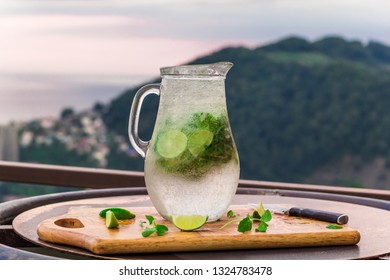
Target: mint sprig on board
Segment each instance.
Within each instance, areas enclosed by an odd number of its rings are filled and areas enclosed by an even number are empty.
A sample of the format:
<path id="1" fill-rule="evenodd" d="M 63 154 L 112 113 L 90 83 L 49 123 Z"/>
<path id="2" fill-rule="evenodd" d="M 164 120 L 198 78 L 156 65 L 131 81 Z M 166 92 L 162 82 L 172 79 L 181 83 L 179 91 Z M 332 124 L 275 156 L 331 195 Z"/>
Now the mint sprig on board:
<path id="1" fill-rule="evenodd" d="M 272 215 L 270 211 L 269 210 L 265 210 L 265 211 L 261 217 L 262 218 L 258 219 L 253 218 L 254 220 L 258 220 L 260 223 L 258 227 L 257 226 L 256 231 L 261 232 L 266 232 L 268 228 L 268 222 L 272 220 Z"/>
<path id="2" fill-rule="evenodd" d="M 143 230 L 142 232 L 142 236 L 144 237 L 148 237 L 154 233 L 155 233 L 159 236 L 161 236 L 165 234 L 168 230 L 168 229 L 165 225 L 159 224 L 156 223 L 154 217 L 150 215 L 145 215 L 146 218 L 149 222 L 149 227 Z"/>
<path id="3" fill-rule="evenodd" d="M 253 227 L 253 222 L 257 222 L 259 223 L 256 229 L 254 230 L 257 232 L 266 232 L 268 228 L 268 222 L 272 221 L 272 216 L 271 212 L 267 209 L 268 210 L 265 210 L 262 204 L 260 202 L 259 207 L 255 208 L 251 216 L 249 213 L 245 218 L 241 219 L 235 219 L 230 221 L 223 225 L 220 229 L 222 229 L 233 223 L 235 223 L 239 222 L 238 226 L 237 227 L 237 231 L 243 233 L 251 231 Z"/>

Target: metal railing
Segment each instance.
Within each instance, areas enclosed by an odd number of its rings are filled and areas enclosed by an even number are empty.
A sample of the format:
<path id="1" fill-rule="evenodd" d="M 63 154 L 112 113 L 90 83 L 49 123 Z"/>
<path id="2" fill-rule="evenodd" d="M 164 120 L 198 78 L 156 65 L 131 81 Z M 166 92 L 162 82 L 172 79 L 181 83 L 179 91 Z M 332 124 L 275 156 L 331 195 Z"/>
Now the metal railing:
<path id="1" fill-rule="evenodd" d="M 60 186 L 92 189 L 115 188 L 140 187 L 145 185 L 143 172 L 142 172 L 102 169 L 96 168 L 74 167 L 31 163 L 0 161 L 0 181 Z M 278 190 L 314 192 L 330 194 L 346 195 L 360 197 L 385 200 L 390 201 L 390 190 L 369 189 L 319 185 L 278 182 L 247 180 L 240 179 L 239 184 L 239 188 L 260 188 L 272 191 Z"/>
<path id="2" fill-rule="evenodd" d="M 31 208 L 50 203 L 88 197 L 100 196 L 102 191 L 106 195 L 130 192 L 146 194 L 143 172 L 112 170 L 94 168 L 74 167 L 42 164 L 0 161 L 0 181 L 35 184 L 38 188 L 42 185 L 60 186 L 77 188 L 77 191 L 64 194 L 46 195 L 0 203 L 0 259 L 53 259 L 56 255 L 49 252 L 44 248 L 38 248 L 15 234 L 11 222 L 16 215 Z M 261 194 L 321 199 L 348 202 L 390 210 L 390 190 L 361 189 L 331 186 L 302 184 L 247 180 L 240 180 L 238 194 Z M 40 250 L 41 254 L 36 254 L 26 249 L 19 249 L 31 247 L 35 250 Z M 388 259 L 388 254 L 379 258 Z"/>

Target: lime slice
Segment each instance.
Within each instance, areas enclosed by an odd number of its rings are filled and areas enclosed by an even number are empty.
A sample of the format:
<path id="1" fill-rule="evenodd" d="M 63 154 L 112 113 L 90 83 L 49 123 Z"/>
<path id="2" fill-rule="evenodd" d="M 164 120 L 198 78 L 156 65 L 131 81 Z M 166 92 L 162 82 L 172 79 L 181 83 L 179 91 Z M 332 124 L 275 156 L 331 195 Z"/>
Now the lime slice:
<path id="1" fill-rule="evenodd" d="M 121 220 L 126 219 L 130 219 L 135 218 L 135 214 L 131 213 L 129 210 L 122 208 L 118 208 L 112 207 L 114 208 L 107 208 L 100 211 L 99 215 L 104 218 L 106 218 L 106 214 L 108 211 L 112 211 L 115 215 L 117 219 Z"/>
<path id="2" fill-rule="evenodd" d="M 109 211 L 107 211 L 106 214 L 106 227 L 109 228 L 114 228 L 119 226 L 119 223 L 114 213 L 115 212 Z"/>
<path id="3" fill-rule="evenodd" d="M 208 218 L 208 216 L 194 215 L 190 216 L 171 216 L 172 223 L 178 228 L 183 231 L 192 231 L 197 229 L 201 227 L 207 222 Z"/>
<path id="4" fill-rule="evenodd" d="M 178 130 L 169 130 L 159 135 L 156 145 L 157 152 L 163 157 L 169 159 L 174 158 L 178 156 L 183 153 L 187 146 L 187 138 L 185 134 Z"/>
<path id="5" fill-rule="evenodd" d="M 197 130 L 192 133 L 189 138 L 188 143 L 188 149 L 194 157 L 196 157 L 204 151 L 211 143 L 213 139 L 213 134 L 211 131 L 202 129 L 203 130 Z"/>

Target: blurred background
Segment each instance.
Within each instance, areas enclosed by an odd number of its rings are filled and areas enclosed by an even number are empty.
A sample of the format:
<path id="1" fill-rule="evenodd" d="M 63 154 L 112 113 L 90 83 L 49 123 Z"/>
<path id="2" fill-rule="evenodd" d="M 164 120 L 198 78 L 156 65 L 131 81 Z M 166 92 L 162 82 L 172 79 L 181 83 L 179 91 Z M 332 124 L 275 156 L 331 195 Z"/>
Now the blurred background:
<path id="1" fill-rule="evenodd" d="M 389 0 L 240 0 L 190 1 L 168 0 L 134 1 L 106 0 L 51 1 L 39 0 L 0 0 L 0 160 L 143 171 L 143 160 L 130 145 L 127 136 L 127 120 L 133 96 L 139 87 L 149 82 L 159 82 L 159 67 L 172 65 L 232 61 L 234 66 L 227 76 L 226 87 L 229 117 L 240 156 L 242 179 L 344 186 L 360 188 L 390 189 L 390 39 Z M 0 201 L 66 189 L 47 186 L 40 189 L 14 183 L 0 182 Z M 145 104 L 140 126 L 142 139 L 150 139 L 159 100 L 152 99 Z"/>

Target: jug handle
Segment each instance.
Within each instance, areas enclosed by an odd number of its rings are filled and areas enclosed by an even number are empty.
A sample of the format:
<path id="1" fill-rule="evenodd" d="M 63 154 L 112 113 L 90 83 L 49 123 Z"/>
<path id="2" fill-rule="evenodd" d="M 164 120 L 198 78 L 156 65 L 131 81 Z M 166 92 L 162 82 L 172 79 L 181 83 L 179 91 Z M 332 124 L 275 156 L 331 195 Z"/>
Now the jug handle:
<path id="1" fill-rule="evenodd" d="M 139 138 L 138 132 L 139 118 L 142 105 L 145 97 L 151 94 L 155 94 L 160 97 L 160 84 L 150 84 L 142 87 L 138 90 L 134 97 L 130 112 L 129 118 L 128 129 L 128 134 L 130 142 L 136 151 L 144 158 L 145 158 L 148 147 L 150 141 L 145 141 Z"/>

